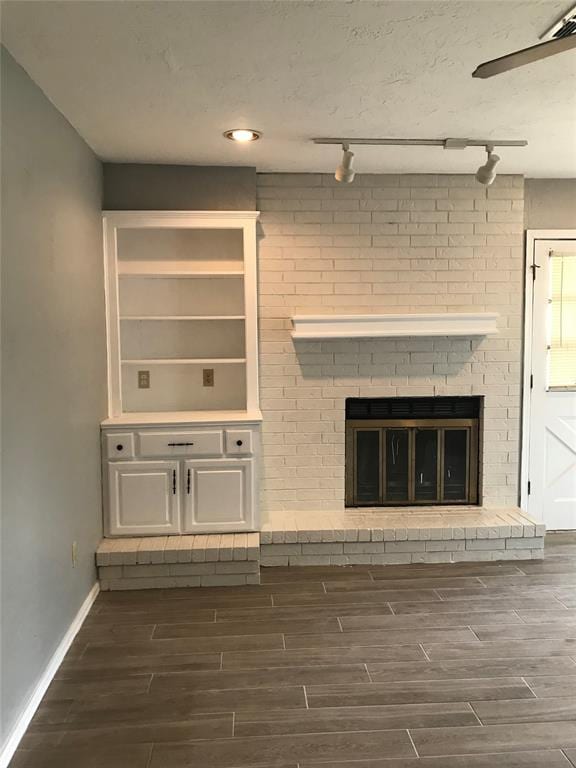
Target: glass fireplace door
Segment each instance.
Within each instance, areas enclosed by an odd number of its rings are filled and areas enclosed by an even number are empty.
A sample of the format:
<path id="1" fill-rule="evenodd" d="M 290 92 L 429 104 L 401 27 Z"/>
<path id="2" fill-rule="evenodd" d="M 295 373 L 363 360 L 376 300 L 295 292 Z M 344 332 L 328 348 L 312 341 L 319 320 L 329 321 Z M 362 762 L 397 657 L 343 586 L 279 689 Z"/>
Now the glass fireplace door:
<path id="1" fill-rule="evenodd" d="M 346 506 L 386 506 L 450 504 L 474 504 L 478 502 L 478 426 L 473 420 L 453 420 L 448 422 L 434 423 L 428 421 L 401 423 L 392 422 L 347 424 L 346 463 Z"/>

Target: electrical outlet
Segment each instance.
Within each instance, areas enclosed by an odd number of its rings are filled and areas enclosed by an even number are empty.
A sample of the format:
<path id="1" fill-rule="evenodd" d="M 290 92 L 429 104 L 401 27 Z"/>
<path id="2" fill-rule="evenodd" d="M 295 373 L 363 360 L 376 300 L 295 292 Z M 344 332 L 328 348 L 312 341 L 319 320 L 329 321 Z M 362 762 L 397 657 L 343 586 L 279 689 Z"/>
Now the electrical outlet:
<path id="1" fill-rule="evenodd" d="M 203 387 L 214 387 L 214 368 L 208 368 L 203 370 Z"/>
<path id="2" fill-rule="evenodd" d="M 73 568 L 76 568 L 78 563 L 78 544 L 75 540 L 72 544 L 72 562 Z"/>
<path id="3" fill-rule="evenodd" d="M 138 389 L 150 389 L 150 370 L 139 370 L 138 373 Z"/>

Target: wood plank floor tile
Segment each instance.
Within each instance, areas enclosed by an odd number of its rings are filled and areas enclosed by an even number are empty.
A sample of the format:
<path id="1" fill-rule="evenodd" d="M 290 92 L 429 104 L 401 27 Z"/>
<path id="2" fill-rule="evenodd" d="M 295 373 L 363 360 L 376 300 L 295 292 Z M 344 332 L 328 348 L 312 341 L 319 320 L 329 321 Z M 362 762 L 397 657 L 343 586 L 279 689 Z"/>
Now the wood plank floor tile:
<path id="1" fill-rule="evenodd" d="M 337 632 L 341 631 L 337 618 L 330 619 L 282 620 L 238 622 L 194 623 L 161 624 L 157 625 L 153 635 L 154 639 L 189 637 L 243 636 L 263 634 L 267 635 L 279 633 L 308 633 Z"/>
<path id="2" fill-rule="evenodd" d="M 111 625 L 116 626 L 152 624 L 164 623 L 172 621 L 183 621 L 185 616 L 186 623 L 199 622 L 210 622 L 215 620 L 216 610 L 192 607 L 182 610 L 171 603 L 167 606 L 164 604 L 156 606 L 149 606 L 147 609 L 140 605 L 140 610 L 130 611 L 123 610 L 119 607 L 114 609 L 88 616 L 82 628 L 94 628 Z"/>
<path id="3" fill-rule="evenodd" d="M 479 728 L 478 727 L 419 729 L 410 732 L 419 756 L 441 756 L 496 752 L 507 752 L 546 749 L 561 749 L 567 747 L 572 748 L 576 747 L 576 721 L 518 724 L 492 725 Z"/>
<path id="4" fill-rule="evenodd" d="M 315 709 L 264 713 L 240 713 L 235 718 L 235 735 L 242 736 L 282 735 L 304 733 L 384 730 L 429 727 L 478 725 L 478 720 L 468 703 L 443 703 L 441 704 L 420 704 L 397 706 L 319 708 Z"/>
<path id="5" fill-rule="evenodd" d="M 91 642 L 138 641 L 151 639 L 156 625 L 148 620 L 146 624 L 129 625 L 119 624 L 115 623 L 83 626 L 76 638 L 77 641 L 87 643 Z"/>
<path id="6" fill-rule="evenodd" d="M 210 672 L 174 673 L 155 675 L 150 688 L 151 694 L 170 695 L 182 692 L 283 687 L 306 685 L 320 685 L 336 683 L 340 681 L 352 683 L 369 683 L 370 680 L 364 664 L 348 665 L 341 664 L 332 666 L 314 666 L 279 668 L 273 668 L 254 670 Z"/>
<path id="7" fill-rule="evenodd" d="M 244 711 L 306 708 L 306 701 L 303 687 L 276 689 L 267 688 L 214 691 L 203 691 L 196 693 L 184 693 L 178 696 L 153 696 L 149 695 L 131 696 L 101 697 L 93 700 L 77 701 L 68 717 L 68 722 L 76 724 L 90 724 L 95 727 L 121 722 L 128 724 L 148 722 L 152 723 L 185 721 L 198 714 L 238 712 Z"/>
<path id="8" fill-rule="evenodd" d="M 118 745 L 110 747 L 102 745 L 77 749 L 71 748 L 48 748 L 44 747 L 34 750 L 18 751 L 10 764 L 10 768 L 148 768 L 152 746 L 147 744 L 139 745 Z"/>
<path id="9" fill-rule="evenodd" d="M 515 563 L 497 562 L 486 562 L 482 563 L 450 563 L 428 564 L 409 564 L 393 566 L 371 567 L 370 573 L 373 580 L 386 580 L 402 578 L 449 578 L 478 577 L 504 575 L 517 575 L 522 573 L 521 566 Z"/>
<path id="10" fill-rule="evenodd" d="M 114 744 L 158 743 L 167 742 L 184 742 L 196 740 L 230 738 L 233 734 L 233 713 L 226 714 L 198 715 L 182 722 L 158 723 L 146 723 L 140 724 L 104 727 L 81 727 L 67 730 L 63 735 L 61 746 L 72 747 L 96 746 L 102 743 L 109 745 Z"/>
<path id="11" fill-rule="evenodd" d="M 422 629 L 367 631 L 293 635 L 285 634 L 285 644 L 287 649 L 322 647 L 382 646 L 421 643 L 448 643 L 469 642 L 478 645 L 478 639 L 468 628 L 429 629 L 421 628 Z"/>
<path id="12" fill-rule="evenodd" d="M 207 654 L 217 652 L 239 650 L 271 650 L 283 647 L 283 639 L 281 634 L 263 635 L 235 636 L 167 639 L 156 639 L 134 643 L 119 643 L 115 644 L 97 643 L 89 644 L 82 657 L 88 661 L 123 656 L 136 656 L 140 657 L 171 654 Z"/>
<path id="13" fill-rule="evenodd" d="M 347 664 L 379 662 L 426 660 L 426 657 L 420 645 L 395 645 L 379 647 L 367 646 L 337 648 L 310 648 L 290 650 L 268 651 L 227 652 L 223 654 L 222 669 L 258 669 L 289 666 L 288 667 L 315 665 Z"/>
<path id="14" fill-rule="evenodd" d="M 434 590 L 427 590 L 422 589 L 409 591 L 401 590 L 379 590 L 352 592 L 353 593 L 342 592 L 320 595 L 296 594 L 274 595 L 274 605 L 282 606 L 311 605 L 333 605 L 349 603 L 359 604 L 364 603 L 394 602 L 409 598 L 412 601 L 434 601 L 439 602 L 440 598 Z"/>
<path id="15" fill-rule="evenodd" d="M 498 754 L 472 755 L 435 758 L 411 758 L 386 760 L 352 761 L 311 762 L 306 760 L 300 763 L 299 768 L 570 768 L 570 762 L 560 750 L 546 750 L 548 751 L 503 753 Z"/>
<path id="16" fill-rule="evenodd" d="M 450 627 L 466 627 L 472 624 L 489 625 L 514 624 L 523 625 L 522 619 L 515 613 L 511 611 L 503 612 L 471 612 L 457 612 L 445 614 L 416 614 L 388 615 L 341 617 L 340 623 L 344 632 L 377 629 L 427 628 Z"/>
<path id="17" fill-rule="evenodd" d="M 471 624 L 471 628 L 481 641 L 495 641 L 507 638 L 514 639 L 533 639 L 548 638 L 553 639 L 576 638 L 576 623 L 557 623 L 549 622 L 527 625 L 514 625 L 514 626 L 503 624 L 497 627 L 491 626 L 489 627 L 476 623 Z"/>
<path id="18" fill-rule="evenodd" d="M 370 585 L 363 581 L 324 581 L 325 592 L 351 592 L 381 590 L 423 590 L 449 588 L 486 588 L 478 577 L 425 577 L 423 578 L 375 580 Z M 519 576 L 515 578 L 528 578 Z M 406 599 L 410 599 L 409 594 Z"/>
<path id="19" fill-rule="evenodd" d="M 370 566 L 346 566 L 337 568 L 324 566 L 295 567 L 274 567 L 261 569 L 261 581 L 263 585 L 284 583 L 323 582 L 326 578 L 332 581 L 361 580 L 372 581 Z"/>
<path id="20" fill-rule="evenodd" d="M 103 695 L 118 694 L 133 694 L 146 693 L 149 687 L 152 676 L 148 675 L 137 676 L 124 678 L 120 676 L 113 679 L 76 682 L 56 680 L 49 686 L 45 696 L 46 700 L 60 700 L 81 699 Z"/>
<path id="21" fill-rule="evenodd" d="M 114 600 L 103 604 L 100 608 L 100 615 L 104 616 L 122 609 L 133 612 L 138 610 L 147 605 L 162 607 L 167 610 L 172 603 L 176 611 L 179 607 L 182 611 L 205 610 L 220 608 L 249 607 L 269 606 L 273 603 L 270 594 L 241 592 L 235 596 L 230 592 L 223 595 L 218 594 L 198 595 L 202 591 L 209 588 L 196 588 L 190 592 L 182 588 L 176 588 L 172 590 L 152 590 L 152 592 L 188 592 L 188 595 L 178 595 L 164 594 L 164 596 L 154 594 L 153 597 L 137 598 L 138 591 L 103 593 L 107 595 L 128 595 L 122 600 Z M 242 590 L 251 589 L 247 585 Z"/>
<path id="22" fill-rule="evenodd" d="M 318 619 L 358 615 L 367 616 L 373 616 L 392 615 L 392 610 L 386 602 L 366 605 L 341 604 L 322 606 L 263 607 L 252 609 L 243 609 L 221 610 L 216 611 L 216 622 L 254 620 L 259 621 L 282 620 L 292 619 L 297 620 Z"/>
<path id="23" fill-rule="evenodd" d="M 306 689 L 309 708 L 325 707 L 354 706 L 477 701 L 488 700 L 535 698 L 533 694 L 521 678 L 501 678 L 485 680 L 480 679 L 470 680 L 442 680 L 414 682 L 358 684 L 354 685 L 311 686 Z"/>
<path id="24" fill-rule="evenodd" d="M 438 660 L 464 658 L 515 658 L 523 656 L 533 657 L 542 656 L 576 656 L 576 639 L 546 639 L 544 640 L 513 640 L 497 642 L 480 642 L 472 646 L 470 643 L 423 644 L 424 650 L 432 661 Z"/>
<path id="25" fill-rule="evenodd" d="M 572 548 L 574 557 L 567 557 L 563 556 L 551 557 L 548 551 L 546 560 L 538 561 L 525 561 L 517 565 L 520 572 L 530 575 L 543 574 L 571 573 L 576 572 L 576 544 Z"/>
<path id="26" fill-rule="evenodd" d="M 554 596 L 555 586 L 539 587 L 518 584 L 520 585 L 492 587 L 488 586 L 464 588 L 441 588 L 436 591 L 442 600 L 457 600 L 461 601 L 465 599 L 472 601 L 476 599 L 494 599 L 524 597 L 531 596 L 545 598 L 548 596 Z"/>
<path id="27" fill-rule="evenodd" d="M 55 679 L 79 682 L 102 679 L 115 679 L 120 676 L 144 675 L 170 671 L 175 672 L 185 672 L 220 669 L 221 663 L 221 653 L 214 654 L 178 654 L 131 656 L 122 655 L 117 658 L 112 657 L 101 660 L 79 660 L 65 661 L 56 673 Z"/>
<path id="28" fill-rule="evenodd" d="M 532 624 L 533 623 L 561 623 L 568 624 L 576 622 L 576 611 L 562 607 L 559 609 L 545 611 L 525 610 L 521 609 L 516 612 L 520 617 L 524 623 Z"/>
<path id="29" fill-rule="evenodd" d="M 486 725 L 510 723 L 540 723 L 554 721 L 571 721 L 576 720 L 576 686 L 574 686 L 572 698 L 557 698 L 543 699 L 539 698 L 523 701 L 472 702 L 472 706 L 482 723 Z"/>
<path id="30" fill-rule="evenodd" d="M 564 675 L 568 677 L 567 685 L 576 685 L 576 662 L 569 657 L 559 657 L 542 658 L 496 659 L 472 659 L 431 662 L 427 661 L 380 663 L 367 662 L 367 668 L 372 682 L 398 682 L 402 681 L 491 678 L 508 677 L 523 677 L 532 688 L 526 676 Z M 538 681 L 534 677 L 536 686 Z"/>
<path id="31" fill-rule="evenodd" d="M 535 677 L 530 675 L 525 677 L 527 683 L 539 698 L 558 697 L 562 697 L 567 696 L 572 697 L 576 697 L 576 681 L 570 676 L 541 676 Z"/>
<path id="32" fill-rule="evenodd" d="M 523 595 L 517 597 L 464 600 L 442 601 L 435 602 L 431 601 L 426 602 L 416 601 L 391 601 L 390 605 L 394 614 L 417 613 L 440 613 L 474 611 L 495 611 L 524 609 L 529 610 L 548 610 L 552 609 L 560 610 L 565 606 L 554 596 L 527 597 Z"/>
<path id="33" fill-rule="evenodd" d="M 329 760 L 354 758 L 361 759 L 386 756 L 391 757 L 412 756 L 416 755 L 406 730 L 390 730 L 392 731 L 349 732 L 334 734 L 314 734 L 244 738 L 198 742 L 187 745 L 155 745 L 149 768 L 189 768 L 201 766 L 212 768 L 241 768 L 268 761 L 274 763 L 284 760 L 288 756 L 299 761 L 301 758 Z"/>
<path id="34" fill-rule="evenodd" d="M 482 577 L 481 581 L 487 588 L 520 586 L 524 587 L 561 587 L 569 585 L 576 586 L 576 570 L 571 570 L 555 573 L 537 573 L 523 575 L 499 577 Z"/>

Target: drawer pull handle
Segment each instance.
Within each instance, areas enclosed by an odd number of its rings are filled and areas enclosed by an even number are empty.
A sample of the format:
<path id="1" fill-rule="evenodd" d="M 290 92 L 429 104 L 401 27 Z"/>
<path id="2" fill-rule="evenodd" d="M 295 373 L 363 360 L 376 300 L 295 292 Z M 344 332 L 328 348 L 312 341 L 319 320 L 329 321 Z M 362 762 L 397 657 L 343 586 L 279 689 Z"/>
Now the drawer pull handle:
<path id="1" fill-rule="evenodd" d="M 191 491 L 191 471 L 190 467 L 187 471 L 187 494 L 189 495 Z"/>
<path id="2" fill-rule="evenodd" d="M 116 446 L 116 450 L 118 451 L 122 451 L 124 447 L 123 444 L 117 444 Z"/>
<path id="3" fill-rule="evenodd" d="M 236 443 L 237 446 L 239 447 L 243 445 L 243 441 L 241 440 L 237 440 Z"/>
<path id="4" fill-rule="evenodd" d="M 176 485 L 176 471 L 175 468 L 172 472 L 172 490 L 174 496 L 176 493 L 177 488 Z"/>
<path id="5" fill-rule="evenodd" d="M 181 447 L 192 446 L 195 444 L 192 442 L 172 442 L 168 443 L 169 448 L 170 447 Z"/>

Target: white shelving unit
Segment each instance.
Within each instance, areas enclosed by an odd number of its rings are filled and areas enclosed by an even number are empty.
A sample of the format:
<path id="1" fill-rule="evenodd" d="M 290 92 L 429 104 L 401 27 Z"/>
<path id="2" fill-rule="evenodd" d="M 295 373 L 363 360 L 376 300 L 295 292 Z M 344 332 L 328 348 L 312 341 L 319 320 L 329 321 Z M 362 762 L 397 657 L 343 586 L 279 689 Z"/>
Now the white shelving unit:
<path id="1" fill-rule="evenodd" d="M 168 411 L 175 412 L 238 410 L 253 414 L 258 412 L 257 371 L 256 262 L 256 212 L 112 212 L 104 214 L 108 317 L 109 410 L 111 419 L 129 413 Z M 209 387 L 202 385 L 202 368 L 213 367 L 214 385 Z M 149 389 L 138 388 L 140 371 L 147 371 L 150 379 Z M 190 368 L 189 376 L 182 373 L 182 366 Z"/>
<path id="2" fill-rule="evenodd" d="M 259 453 L 259 422 L 257 352 L 256 212 L 161 212 L 110 212 L 104 214 L 108 355 L 109 418 L 103 424 L 104 463 L 109 477 L 106 498 L 106 529 L 109 535 L 139 535 L 256 529 L 257 457 Z M 144 446 L 156 439 L 163 448 L 149 457 Z"/>

